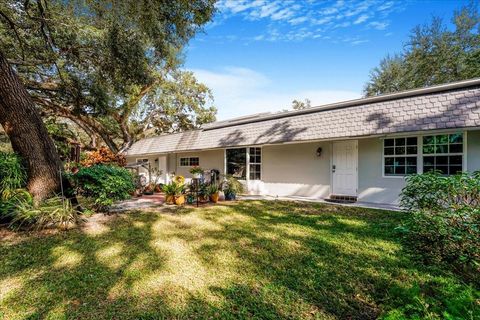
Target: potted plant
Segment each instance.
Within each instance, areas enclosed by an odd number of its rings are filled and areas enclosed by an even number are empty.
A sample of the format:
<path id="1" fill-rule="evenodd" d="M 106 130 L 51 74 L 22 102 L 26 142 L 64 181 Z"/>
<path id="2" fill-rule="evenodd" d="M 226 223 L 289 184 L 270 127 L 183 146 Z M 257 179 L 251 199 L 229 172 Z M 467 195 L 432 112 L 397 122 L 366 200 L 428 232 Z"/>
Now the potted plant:
<path id="1" fill-rule="evenodd" d="M 219 199 L 219 187 L 215 184 L 211 184 L 208 188 L 208 192 L 210 199 L 213 203 L 217 203 Z"/>
<path id="2" fill-rule="evenodd" d="M 198 188 L 198 195 L 201 202 L 208 202 L 209 198 L 208 185 L 204 183 L 199 183 Z"/>
<path id="3" fill-rule="evenodd" d="M 183 205 L 185 202 L 185 193 L 184 195 L 185 190 L 185 186 L 182 184 L 176 184 L 175 192 L 174 196 L 174 200 L 176 205 Z"/>
<path id="4" fill-rule="evenodd" d="M 223 183 L 223 188 L 225 195 L 225 200 L 235 200 L 237 195 L 244 192 L 244 188 L 243 184 L 234 177 L 230 175 L 226 176 L 225 175 L 225 179 Z"/>
<path id="5" fill-rule="evenodd" d="M 149 183 L 144 189 L 143 194 L 146 195 L 153 195 L 154 191 L 154 185 L 153 183 Z"/>
<path id="6" fill-rule="evenodd" d="M 175 200 L 175 196 L 177 187 L 175 183 L 173 182 L 168 184 L 163 185 L 162 189 L 165 194 L 165 202 L 168 204 L 174 204 Z"/>
<path id="7" fill-rule="evenodd" d="M 200 179 L 204 171 L 201 167 L 195 166 L 188 171 L 192 174 L 192 175 L 194 179 Z"/>

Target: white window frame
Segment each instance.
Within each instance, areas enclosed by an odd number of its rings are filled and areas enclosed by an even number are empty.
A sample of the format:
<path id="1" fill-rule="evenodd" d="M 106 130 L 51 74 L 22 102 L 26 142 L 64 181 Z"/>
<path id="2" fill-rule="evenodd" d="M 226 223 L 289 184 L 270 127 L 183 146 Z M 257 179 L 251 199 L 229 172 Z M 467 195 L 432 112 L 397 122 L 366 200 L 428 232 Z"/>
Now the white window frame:
<path id="1" fill-rule="evenodd" d="M 181 167 L 189 167 L 200 166 L 200 157 L 198 156 L 181 156 L 183 157 L 179 157 L 178 162 L 178 166 Z M 191 164 L 191 158 L 197 158 L 198 160 L 198 164 L 194 165 Z M 182 165 L 182 159 L 188 159 L 188 165 Z"/>
<path id="2" fill-rule="evenodd" d="M 416 135 L 410 135 L 406 136 L 402 136 L 388 137 L 382 139 L 382 176 L 386 178 L 392 178 L 390 177 L 399 178 L 403 178 L 409 174 L 395 174 L 389 175 L 385 174 L 385 159 L 388 158 L 408 158 L 408 157 L 417 159 L 417 165 L 416 163 L 417 170 L 417 174 L 419 170 L 419 164 L 421 152 L 420 149 L 420 141 L 422 138 Z M 394 149 L 394 155 L 385 155 L 385 140 L 390 139 L 399 139 L 404 137 L 405 141 L 409 138 L 416 138 L 418 143 L 414 146 L 417 147 L 417 154 L 407 154 L 405 148 L 405 155 L 395 155 L 395 151 L 396 146 L 391 147 Z M 408 148 L 407 141 L 404 142 L 406 143 L 403 147 Z M 405 171 L 407 166 L 405 163 Z"/>
<path id="3" fill-rule="evenodd" d="M 429 153 L 427 154 L 423 153 L 423 137 L 428 136 L 434 136 L 446 135 L 448 136 L 455 133 L 455 132 L 449 132 L 450 133 L 440 133 L 430 134 L 422 136 L 422 173 L 423 171 L 423 163 L 424 157 L 429 157 L 448 156 L 446 157 L 453 156 L 462 156 L 462 171 L 465 171 L 466 167 L 465 166 L 465 156 L 466 158 L 465 149 L 466 132 L 461 132 L 462 133 L 463 137 L 462 138 L 462 152 L 457 152 L 449 153 L 451 152 L 443 153 L 435 153 L 431 154 Z M 447 147 L 451 146 L 450 145 L 450 142 L 448 142 Z M 457 133 L 461 133 L 460 132 L 456 132 Z M 436 146 L 436 144 L 433 145 Z M 446 166 L 449 167 L 449 165 Z"/>
<path id="4" fill-rule="evenodd" d="M 241 147 L 237 147 L 225 148 L 224 151 L 224 173 L 227 174 L 227 150 L 234 149 L 241 149 L 245 148 L 246 150 L 246 175 L 245 179 L 239 179 L 239 181 L 262 181 L 263 175 L 263 147 L 261 146 L 243 146 Z M 260 164 L 260 180 L 256 179 L 250 179 L 250 148 L 260 148 L 261 162 L 262 163 L 253 163 L 256 164 Z"/>
<path id="5" fill-rule="evenodd" d="M 248 168 L 247 173 L 248 171 L 248 176 L 249 180 L 260 181 L 262 180 L 262 165 L 263 159 L 262 148 L 260 147 L 249 147 L 247 151 L 248 161 Z M 250 162 L 250 149 L 252 148 L 256 148 L 260 149 L 260 157 L 261 161 L 259 163 L 257 162 Z M 260 179 L 251 179 L 250 176 L 250 165 L 252 164 L 261 166 L 260 167 Z"/>
<path id="6" fill-rule="evenodd" d="M 444 135 L 446 134 L 463 133 L 463 150 L 462 154 L 463 158 L 462 169 L 464 171 L 468 170 L 468 165 L 467 160 L 468 156 L 467 151 L 468 131 L 464 130 L 447 130 L 449 131 L 432 132 L 428 132 L 408 134 L 394 135 L 381 138 L 382 167 L 381 168 L 382 178 L 393 179 L 404 179 L 408 174 L 402 175 L 385 175 L 385 170 L 384 139 L 399 138 L 417 137 L 417 174 L 421 174 L 424 173 L 423 168 L 423 137 L 426 136 Z M 437 154 L 440 155 L 449 155 L 447 154 Z M 458 154 L 451 154 L 454 155 L 460 155 Z M 431 156 L 428 153 L 427 156 Z"/>

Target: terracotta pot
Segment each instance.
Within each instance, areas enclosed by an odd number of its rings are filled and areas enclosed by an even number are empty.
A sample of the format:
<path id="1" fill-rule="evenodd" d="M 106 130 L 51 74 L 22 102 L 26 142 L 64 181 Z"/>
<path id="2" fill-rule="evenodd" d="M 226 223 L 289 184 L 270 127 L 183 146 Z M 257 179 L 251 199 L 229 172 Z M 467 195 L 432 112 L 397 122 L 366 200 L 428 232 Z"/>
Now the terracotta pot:
<path id="1" fill-rule="evenodd" d="M 166 195 L 165 202 L 168 204 L 174 204 L 175 200 L 175 199 L 174 195 Z"/>
<path id="2" fill-rule="evenodd" d="M 155 190 L 154 188 L 155 193 L 159 193 L 163 191 L 162 190 L 160 186 L 159 185 L 155 186 Z"/>
<path id="3" fill-rule="evenodd" d="M 215 193 L 210 195 L 210 199 L 213 203 L 217 203 L 219 200 L 219 193 L 217 192 Z"/>
<path id="4" fill-rule="evenodd" d="M 175 204 L 178 205 L 183 205 L 185 202 L 185 196 L 183 195 L 179 195 L 181 196 L 175 196 Z"/>

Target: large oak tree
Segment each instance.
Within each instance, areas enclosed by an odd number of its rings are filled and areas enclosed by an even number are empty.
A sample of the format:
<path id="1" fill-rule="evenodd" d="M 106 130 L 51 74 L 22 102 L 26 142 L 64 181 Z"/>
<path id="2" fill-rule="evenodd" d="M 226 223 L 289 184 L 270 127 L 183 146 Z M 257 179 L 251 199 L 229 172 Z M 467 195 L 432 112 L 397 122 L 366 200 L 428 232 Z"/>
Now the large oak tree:
<path id="1" fill-rule="evenodd" d="M 160 96 L 168 83 L 180 84 L 182 79 L 178 70 L 183 47 L 214 14 L 214 0 L 151 0 L 145 1 L 129 0 L 115 1 L 15 0 L 7 0 L 0 3 L 0 49 L 3 61 L 0 85 L 3 94 L 0 106 L 1 123 L 11 140 L 13 148 L 30 164 L 29 189 L 40 199 L 58 189 L 58 176 L 59 160 L 38 114 L 68 119 L 91 136 L 102 140 L 114 151 L 122 151 L 133 141 L 132 134 L 138 130 L 138 122 L 133 121 L 146 100 Z M 196 82 L 197 98 L 177 108 L 177 114 L 186 116 L 188 126 L 211 120 L 215 113 L 215 108 L 203 108 L 202 100 L 209 95 L 209 91 Z M 163 106 L 155 110 L 159 120 L 172 110 L 170 105 L 162 114 Z M 39 171 L 42 179 L 34 178 L 34 169 Z"/>

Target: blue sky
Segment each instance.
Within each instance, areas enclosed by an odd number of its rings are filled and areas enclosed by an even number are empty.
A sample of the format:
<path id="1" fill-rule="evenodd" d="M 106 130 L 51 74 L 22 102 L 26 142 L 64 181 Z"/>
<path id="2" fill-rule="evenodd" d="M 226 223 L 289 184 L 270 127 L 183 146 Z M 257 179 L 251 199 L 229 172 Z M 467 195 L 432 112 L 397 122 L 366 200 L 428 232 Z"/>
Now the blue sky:
<path id="1" fill-rule="evenodd" d="M 261 112 L 273 112 L 289 108 L 293 99 L 310 99 L 313 106 L 360 97 L 370 71 L 386 55 L 400 51 L 413 27 L 430 21 L 432 16 L 438 16 L 449 22 L 454 11 L 468 2 L 459 0 L 413 1 L 369 0 L 356 1 L 276 0 L 220 0 L 217 6 L 219 11 L 211 23 L 207 25 L 204 32 L 191 41 L 185 53 L 185 68 L 194 71 L 198 79 L 209 86 L 213 92 L 219 120 Z"/>

